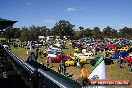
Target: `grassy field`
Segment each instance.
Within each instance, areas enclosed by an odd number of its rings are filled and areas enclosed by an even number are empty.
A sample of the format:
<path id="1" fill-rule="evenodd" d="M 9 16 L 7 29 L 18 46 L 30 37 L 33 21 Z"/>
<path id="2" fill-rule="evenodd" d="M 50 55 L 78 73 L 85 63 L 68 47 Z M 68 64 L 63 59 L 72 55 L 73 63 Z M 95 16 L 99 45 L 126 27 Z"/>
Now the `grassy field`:
<path id="1" fill-rule="evenodd" d="M 119 68 L 115 62 L 113 63 L 115 64 L 107 65 L 106 66 L 106 78 L 109 79 L 122 79 L 131 80 L 132 82 L 132 73 L 129 73 L 128 70 L 126 62 L 124 65 L 124 68 L 122 69 Z M 78 77 L 79 77 L 81 73 L 80 72 L 80 68 L 75 68 L 72 66 L 66 68 L 67 73 L 69 73 L 71 75 L 73 76 L 69 78 L 76 80 Z M 18 56 L 24 60 L 27 60 L 28 55 L 26 53 L 27 49 L 21 48 L 16 48 L 18 49 L 11 48 L 12 53 L 13 52 Z M 67 54 L 71 54 L 73 57 L 74 49 L 70 46 L 69 46 L 67 42 L 66 49 L 63 49 L 63 51 Z M 132 85 L 127 85 L 129 86 L 107 86 L 107 88 L 132 88 Z M 57 71 L 58 67 L 60 63 L 53 63 L 49 65 L 54 67 L 51 68 L 56 71 Z M 92 67 L 90 64 L 86 64 L 85 66 L 87 70 L 90 74 Z M 39 62 L 44 61 L 45 63 L 45 58 L 43 57 L 39 57 L 37 61 Z M 44 50 L 44 47 L 43 48 Z"/>
<path id="2" fill-rule="evenodd" d="M 5 40 L 7 38 L 0 38 L 0 40 Z"/>

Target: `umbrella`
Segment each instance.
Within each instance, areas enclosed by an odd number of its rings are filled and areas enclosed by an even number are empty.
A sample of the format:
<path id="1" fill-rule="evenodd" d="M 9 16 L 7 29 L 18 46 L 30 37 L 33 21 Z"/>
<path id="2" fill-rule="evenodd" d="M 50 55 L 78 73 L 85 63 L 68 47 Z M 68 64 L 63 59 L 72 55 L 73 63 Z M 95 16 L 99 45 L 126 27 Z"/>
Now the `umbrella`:
<path id="1" fill-rule="evenodd" d="M 110 44 L 106 46 L 106 48 L 113 49 L 117 48 L 116 47 L 114 44 Z"/>
<path id="2" fill-rule="evenodd" d="M 123 58 L 128 56 L 128 53 L 123 51 L 119 51 L 118 54 L 118 56 L 122 56 Z"/>

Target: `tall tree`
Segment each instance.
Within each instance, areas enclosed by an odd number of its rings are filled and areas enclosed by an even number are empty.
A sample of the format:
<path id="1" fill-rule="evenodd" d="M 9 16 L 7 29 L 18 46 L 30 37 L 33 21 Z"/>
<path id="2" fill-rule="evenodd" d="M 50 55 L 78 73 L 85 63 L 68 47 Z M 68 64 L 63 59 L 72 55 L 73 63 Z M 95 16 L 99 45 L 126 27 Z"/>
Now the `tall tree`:
<path id="1" fill-rule="evenodd" d="M 4 31 L 4 34 L 5 38 L 9 40 L 15 38 L 19 38 L 21 33 L 21 32 L 19 28 L 15 28 L 9 27 Z"/>
<path id="2" fill-rule="evenodd" d="M 125 27 L 119 30 L 120 37 L 131 38 L 132 38 L 132 28 L 129 28 Z"/>
<path id="3" fill-rule="evenodd" d="M 54 33 L 54 35 L 60 36 L 60 38 L 63 38 L 63 36 L 70 36 L 70 37 L 74 35 L 74 29 L 72 28 L 76 27 L 69 22 L 70 21 L 61 20 L 60 21 L 56 23 L 54 27 L 52 29 Z"/>
<path id="4" fill-rule="evenodd" d="M 95 27 L 92 29 L 92 34 L 94 38 L 101 37 L 102 37 L 102 35 L 100 29 L 101 28 Z"/>
<path id="5" fill-rule="evenodd" d="M 84 30 L 84 37 L 92 37 L 92 30 L 89 28 L 88 28 Z"/>
<path id="6" fill-rule="evenodd" d="M 26 41 L 37 41 L 38 40 L 38 36 L 45 36 L 46 37 L 47 36 L 49 31 L 50 31 L 46 26 L 42 26 L 42 27 L 31 25 L 33 26 L 28 27 L 30 28 L 24 27 L 22 27 L 21 40 Z"/>
<path id="7" fill-rule="evenodd" d="M 14 38 L 18 38 L 17 39 L 21 37 L 21 32 L 20 28 L 14 28 L 14 32 L 15 34 Z"/>
<path id="8" fill-rule="evenodd" d="M 117 32 L 118 31 L 108 26 L 107 27 L 103 29 L 102 36 L 105 37 L 109 38 L 110 37 L 118 37 Z"/>
<path id="9" fill-rule="evenodd" d="M 46 37 L 46 36 L 50 35 L 50 28 L 49 30 L 46 26 L 42 26 L 40 29 L 41 34 L 40 32 L 41 35 Z"/>
<path id="10" fill-rule="evenodd" d="M 84 29 L 81 25 L 79 28 L 80 32 L 80 36 L 83 37 L 84 37 Z"/>
<path id="11" fill-rule="evenodd" d="M 80 33 L 80 31 L 75 31 L 74 34 L 73 39 L 81 38 Z"/>
<path id="12" fill-rule="evenodd" d="M 113 29 L 112 28 L 111 36 L 116 37 L 118 37 L 118 33 L 117 30 Z"/>
<path id="13" fill-rule="evenodd" d="M 23 41 L 30 41 L 31 40 L 30 35 L 31 34 L 27 27 L 22 27 L 21 31 L 21 35 L 20 40 Z"/>
<path id="14" fill-rule="evenodd" d="M 111 37 L 112 29 L 111 27 L 107 26 L 107 27 L 103 29 L 102 35 L 103 37 L 107 37 L 107 38 Z"/>

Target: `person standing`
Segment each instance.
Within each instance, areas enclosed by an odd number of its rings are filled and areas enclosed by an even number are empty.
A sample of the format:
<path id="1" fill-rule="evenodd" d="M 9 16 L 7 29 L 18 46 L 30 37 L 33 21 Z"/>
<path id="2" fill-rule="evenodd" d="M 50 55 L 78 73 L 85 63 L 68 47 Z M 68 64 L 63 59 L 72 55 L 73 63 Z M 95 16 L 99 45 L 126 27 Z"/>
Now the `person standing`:
<path id="1" fill-rule="evenodd" d="M 123 67 L 123 57 L 121 56 L 119 56 L 119 57 L 120 64 L 119 62 L 120 65 L 121 70 Z"/>
<path id="2" fill-rule="evenodd" d="M 36 50 L 36 57 L 38 58 L 39 47 L 37 47 Z"/>
<path id="3" fill-rule="evenodd" d="M 47 58 L 46 56 L 46 67 L 49 67 L 49 60 L 48 62 L 49 58 L 50 57 Z"/>
<path id="4" fill-rule="evenodd" d="M 105 59 L 106 57 L 106 51 L 107 50 L 103 49 L 103 55 Z"/>
<path id="5" fill-rule="evenodd" d="M 42 60 L 41 64 L 44 66 L 44 62 Z"/>
<path id="6" fill-rule="evenodd" d="M 28 49 L 26 53 L 27 53 L 28 56 L 29 52 Z"/>
<path id="7" fill-rule="evenodd" d="M 58 72 L 61 73 L 61 68 L 62 70 L 61 63 L 58 68 Z"/>
<path id="8" fill-rule="evenodd" d="M 46 48 L 43 52 L 44 57 L 46 57 Z"/>
<path id="9" fill-rule="evenodd" d="M 74 67 L 78 66 L 77 65 L 77 60 L 75 56 L 74 63 Z"/>
<path id="10" fill-rule="evenodd" d="M 132 62 L 129 62 L 128 60 L 128 72 L 132 72 Z"/>
<path id="11" fill-rule="evenodd" d="M 83 86 L 89 85 L 90 84 L 90 80 L 88 78 L 89 74 L 82 66 L 81 69 L 81 75 L 79 81 L 79 83 Z"/>
<path id="12" fill-rule="evenodd" d="M 81 68 L 79 67 L 81 67 L 79 60 L 77 63 L 77 67 Z"/>
<path id="13" fill-rule="evenodd" d="M 42 51 L 40 47 L 39 49 L 39 54 L 40 58 L 42 54 Z"/>
<path id="14" fill-rule="evenodd" d="M 30 61 L 28 62 L 32 61 L 36 61 L 36 59 L 34 53 L 35 52 L 31 52 L 31 55 L 29 56 L 27 61 Z"/>

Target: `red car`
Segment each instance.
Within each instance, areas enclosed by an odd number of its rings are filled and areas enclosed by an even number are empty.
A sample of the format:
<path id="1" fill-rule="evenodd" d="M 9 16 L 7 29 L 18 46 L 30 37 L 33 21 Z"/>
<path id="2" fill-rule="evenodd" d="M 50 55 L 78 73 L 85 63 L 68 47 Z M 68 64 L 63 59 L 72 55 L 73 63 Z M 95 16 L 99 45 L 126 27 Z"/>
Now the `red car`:
<path id="1" fill-rule="evenodd" d="M 49 61 L 57 63 L 60 63 L 62 60 L 63 55 L 64 56 L 66 60 L 71 59 L 71 57 L 65 54 L 58 54 L 57 57 L 49 57 Z"/>
<path id="2" fill-rule="evenodd" d="M 127 62 L 132 62 L 132 57 L 130 56 L 126 56 L 128 57 L 125 57 L 124 61 Z"/>

